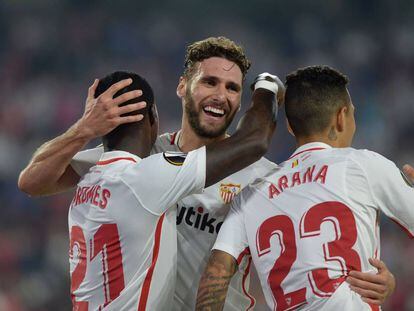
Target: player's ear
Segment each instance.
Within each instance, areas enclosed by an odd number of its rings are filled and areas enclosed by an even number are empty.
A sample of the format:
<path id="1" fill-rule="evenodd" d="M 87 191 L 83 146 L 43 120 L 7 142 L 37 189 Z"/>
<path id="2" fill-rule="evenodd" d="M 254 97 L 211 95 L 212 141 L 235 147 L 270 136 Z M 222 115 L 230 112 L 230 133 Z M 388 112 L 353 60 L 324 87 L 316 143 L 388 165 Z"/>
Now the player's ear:
<path id="1" fill-rule="evenodd" d="M 288 132 L 294 137 L 295 137 L 295 135 L 293 131 L 287 118 L 286 119 L 286 123 Z"/>
<path id="2" fill-rule="evenodd" d="M 186 77 L 185 79 L 182 75 L 179 80 L 178 87 L 177 85 L 176 93 L 179 98 L 183 98 L 185 96 L 186 92 Z"/>
<path id="3" fill-rule="evenodd" d="M 348 109 L 349 109 L 347 105 L 345 105 L 338 110 L 336 120 L 336 128 L 338 132 L 343 132 L 345 129 L 347 113 L 348 113 Z"/>

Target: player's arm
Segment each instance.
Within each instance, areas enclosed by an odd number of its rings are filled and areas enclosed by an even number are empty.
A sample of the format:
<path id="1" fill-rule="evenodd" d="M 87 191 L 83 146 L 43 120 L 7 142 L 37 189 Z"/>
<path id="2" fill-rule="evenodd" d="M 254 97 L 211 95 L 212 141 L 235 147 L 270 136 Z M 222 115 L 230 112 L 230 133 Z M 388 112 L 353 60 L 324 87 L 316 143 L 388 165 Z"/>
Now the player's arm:
<path id="1" fill-rule="evenodd" d="M 201 311 L 209 311 L 222 310 L 225 302 L 229 285 L 231 280 L 237 269 L 237 262 L 235 258 L 226 252 L 218 250 L 213 250 L 210 257 L 204 272 L 201 278 L 197 296 L 196 310 Z"/>
<path id="2" fill-rule="evenodd" d="M 405 166 L 404 164 L 403 170 L 406 175 L 411 181 L 413 184 L 414 182 L 414 167 L 413 167 L 410 165 L 406 164 Z"/>
<path id="3" fill-rule="evenodd" d="M 365 173 L 365 178 L 367 182 L 370 194 L 374 205 L 387 216 L 401 226 L 403 230 L 407 232 L 410 237 L 414 239 L 414 185 L 406 174 L 398 168 L 393 162 L 378 154 L 373 152 L 367 151 L 358 158 Z"/>
<path id="4" fill-rule="evenodd" d="M 129 105 L 122 107 L 118 107 L 121 103 L 140 96 L 142 91 L 137 90 L 126 93 L 113 99 L 113 95 L 118 91 L 131 83 L 131 79 L 126 79 L 115 84 L 97 98 L 94 98 L 95 91 L 99 81 L 96 79 L 89 89 L 83 116 L 71 127 L 63 134 L 44 144 L 35 152 L 31 160 L 27 166 L 21 173 L 19 177 L 18 184 L 19 189 L 31 195 L 36 196 L 53 194 L 67 190 L 75 186 L 79 180 L 79 175 L 70 167 L 70 163 L 73 156 L 79 151 L 91 140 L 97 137 L 105 135 L 117 126 L 124 123 L 136 122 L 142 119 L 142 115 L 126 116 L 120 116 L 123 114 L 141 109 L 147 105 L 143 102 Z"/>
<path id="5" fill-rule="evenodd" d="M 206 164 L 206 186 L 211 185 L 253 163 L 258 160 L 267 152 L 276 124 L 277 108 L 278 110 L 277 101 L 281 102 L 284 95 L 284 86 L 276 76 L 265 73 L 258 76 L 255 80 L 251 106 L 239 122 L 236 132 L 230 137 L 224 140 L 209 144 L 206 148 L 207 155 Z"/>
<path id="6" fill-rule="evenodd" d="M 196 310 L 222 310 L 230 282 L 238 267 L 243 258 L 250 255 L 244 221 L 244 216 L 242 210 L 242 204 L 247 205 L 243 195 L 248 192 L 249 188 L 245 188 L 233 201 L 229 212 L 220 230 L 208 262 L 200 281 L 197 298 Z"/>
<path id="7" fill-rule="evenodd" d="M 395 279 L 393 275 L 388 269 L 384 262 L 378 259 L 369 258 L 369 260 L 372 266 L 378 269 L 378 274 L 367 273 L 356 271 L 351 271 L 347 277 L 347 281 L 350 285 L 350 288 L 361 296 L 364 301 L 370 304 L 375 304 L 380 305 L 393 293 L 395 289 L 396 283 Z"/>

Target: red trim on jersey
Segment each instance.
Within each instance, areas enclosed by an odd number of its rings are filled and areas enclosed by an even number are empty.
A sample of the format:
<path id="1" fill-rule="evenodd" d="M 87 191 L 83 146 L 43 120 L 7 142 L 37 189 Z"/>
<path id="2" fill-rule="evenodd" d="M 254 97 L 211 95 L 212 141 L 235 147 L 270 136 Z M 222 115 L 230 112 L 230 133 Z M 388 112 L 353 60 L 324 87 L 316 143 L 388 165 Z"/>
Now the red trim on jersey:
<path id="1" fill-rule="evenodd" d="M 238 264 L 239 266 L 242 260 L 245 255 L 250 255 L 250 252 L 249 247 L 246 247 L 240 254 L 237 259 L 238 260 L 236 260 Z"/>
<path id="2" fill-rule="evenodd" d="M 134 158 L 130 157 L 117 157 L 119 158 L 114 158 L 107 160 L 103 161 L 99 161 L 95 164 L 100 165 L 105 165 L 121 160 L 126 160 L 131 161 L 136 163 L 136 160 Z"/>
<path id="3" fill-rule="evenodd" d="M 250 271 L 251 261 L 251 257 L 249 257 L 247 265 L 245 270 L 243 274 L 242 283 L 242 290 L 245 295 L 250 299 L 250 304 L 246 310 L 247 311 L 249 310 L 255 305 L 255 301 L 254 297 L 250 295 L 246 289 L 246 284 L 247 276 L 249 275 Z M 237 259 L 238 266 L 241 262 L 245 256 L 250 255 L 250 251 L 249 247 L 246 247 L 240 254 Z"/>
<path id="4" fill-rule="evenodd" d="M 255 303 L 255 298 L 249 294 L 247 290 L 246 289 L 246 284 L 247 276 L 248 276 L 250 272 L 250 268 L 252 260 L 252 259 L 253 258 L 249 257 L 247 266 L 244 272 L 242 280 L 242 288 L 243 292 L 250 300 L 250 304 L 246 310 L 247 311 L 254 307 Z"/>
<path id="5" fill-rule="evenodd" d="M 398 225 L 407 233 L 410 238 L 414 239 L 414 235 L 403 225 L 397 220 L 393 218 L 389 218 L 393 221 Z"/>
<path id="6" fill-rule="evenodd" d="M 372 311 L 380 311 L 380 306 L 378 305 L 373 304 L 369 304 L 370 307 Z"/>
<path id="7" fill-rule="evenodd" d="M 175 139 L 178 132 L 174 132 L 171 136 L 170 143 L 172 145 L 176 144 L 175 143 Z"/>
<path id="8" fill-rule="evenodd" d="M 316 285 L 313 277 L 312 272 L 311 272 L 307 274 L 309 284 L 310 284 L 312 291 L 315 295 L 322 298 L 331 297 L 333 293 L 334 292 L 325 293 L 318 289 Z M 346 278 L 342 277 L 343 279 L 341 283 L 342 285 L 342 283 L 345 279 Z M 298 305 L 296 307 L 302 306 L 302 304 Z M 303 302 L 306 303 L 308 302 Z"/>
<path id="9" fill-rule="evenodd" d="M 319 150 L 327 149 L 324 147 L 314 147 L 316 148 L 311 148 L 303 150 L 293 155 L 289 158 L 287 159 L 289 160 L 296 156 L 305 152 Z"/>
<path id="10" fill-rule="evenodd" d="M 152 262 L 150 268 L 149 268 L 143 284 L 139 301 L 138 307 L 137 311 L 145 311 L 152 279 L 153 274 L 154 270 L 158 257 L 160 245 L 161 234 L 162 226 L 165 214 L 165 212 L 160 218 L 157 223 L 155 233 L 155 239 L 154 243 L 153 252 Z"/>

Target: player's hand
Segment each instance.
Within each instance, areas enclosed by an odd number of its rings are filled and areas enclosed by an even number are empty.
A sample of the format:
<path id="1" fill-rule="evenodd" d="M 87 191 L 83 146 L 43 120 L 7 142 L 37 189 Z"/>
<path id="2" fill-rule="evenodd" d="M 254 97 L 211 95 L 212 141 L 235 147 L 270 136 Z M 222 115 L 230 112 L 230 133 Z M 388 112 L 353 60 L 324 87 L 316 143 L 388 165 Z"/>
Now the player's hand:
<path id="1" fill-rule="evenodd" d="M 285 87 L 282 81 L 275 75 L 266 72 L 258 75 L 255 79 L 251 86 L 251 90 L 255 90 L 259 88 L 263 88 L 268 90 L 272 92 L 277 95 L 277 101 L 279 106 L 283 104 L 284 100 L 285 91 Z"/>
<path id="2" fill-rule="evenodd" d="M 132 79 L 126 79 L 118 82 L 109 87 L 106 91 L 96 98 L 93 96 L 100 80 L 96 79 L 89 88 L 85 106 L 85 110 L 83 116 L 78 122 L 78 130 L 90 139 L 91 139 L 105 135 L 111 131 L 119 125 L 139 121 L 143 119 L 143 115 L 141 114 L 126 116 L 121 116 L 124 114 L 142 109 L 146 106 L 146 102 L 140 102 L 120 107 L 118 106 L 122 103 L 138 97 L 142 95 L 142 90 L 136 90 L 125 93 L 115 98 L 112 97 L 120 90 L 132 83 Z"/>
<path id="3" fill-rule="evenodd" d="M 352 290 L 359 294 L 366 303 L 380 305 L 394 292 L 396 284 L 395 279 L 393 275 L 388 269 L 384 262 L 380 260 L 371 258 L 369 260 L 370 264 L 378 269 L 378 273 L 376 274 L 359 272 L 357 271 L 351 271 L 347 277 L 347 281 L 350 285 L 351 290 Z"/>
<path id="4" fill-rule="evenodd" d="M 414 184 L 414 167 L 411 166 L 407 164 L 403 166 L 403 170 L 405 175 L 410 179 L 413 184 Z"/>

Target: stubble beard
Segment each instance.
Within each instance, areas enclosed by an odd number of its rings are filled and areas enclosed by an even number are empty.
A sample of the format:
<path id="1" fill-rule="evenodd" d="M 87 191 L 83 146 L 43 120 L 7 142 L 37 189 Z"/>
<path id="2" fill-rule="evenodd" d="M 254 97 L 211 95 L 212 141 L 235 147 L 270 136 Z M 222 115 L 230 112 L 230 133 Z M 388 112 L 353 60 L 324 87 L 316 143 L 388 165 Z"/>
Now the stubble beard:
<path id="1" fill-rule="evenodd" d="M 216 138 L 225 134 L 227 129 L 230 125 L 233 119 L 235 114 L 230 117 L 226 119 L 222 126 L 216 127 L 212 127 L 208 128 L 202 125 L 200 121 L 200 117 L 201 111 L 197 112 L 195 103 L 191 95 L 187 93 L 185 97 L 185 111 L 188 120 L 191 127 L 198 136 L 205 138 Z"/>

